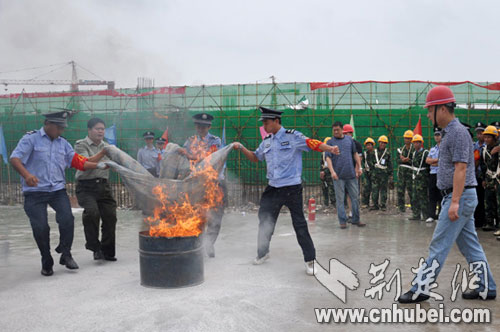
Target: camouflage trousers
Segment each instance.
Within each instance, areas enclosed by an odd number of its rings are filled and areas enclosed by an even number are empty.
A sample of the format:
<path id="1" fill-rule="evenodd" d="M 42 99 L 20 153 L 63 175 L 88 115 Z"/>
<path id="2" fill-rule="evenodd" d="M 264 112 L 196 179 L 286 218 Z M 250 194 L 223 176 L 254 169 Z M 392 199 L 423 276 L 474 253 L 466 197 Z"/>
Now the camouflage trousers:
<path id="1" fill-rule="evenodd" d="M 428 179 L 429 175 L 428 172 L 421 172 L 413 181 L 413 194 L 412 201 L 411 205 L 413 214 L 413 218 L 419 218 L 422 216 L 423 221 L 428 218 L 428 206 L 429 202 L 428 189 Z"/>
<path id="2" fill-rule="evenodd" d="M 486 219 L 486 223 L 491 225 L 495 225 L 495 219 L 498 225 L 500 214 L 500 185 L 494 180 L 489 180 L 486 182 L 485 193 L 485 205 Z"/>
<path id="3" fill-rule="evenodd" d="M 373 188 L 373 172 L 364 172 L 362 176 L 362 196 L 361 205 L 364 205 L 369 206 L 370 202 L 370 195 L 372 194 Z"/>
<path id="4" fill-rule="evenodd" d="M 412 191 L 413 189 L 412 170 L 408 168 L 400 166 L 398 172 L 398 183 L 397 187 L 398 207 L 401 213 L 405 211 L 405 191 L 408 192 L 410 199 L 410 204 L 413 205 L 413 195 Z"/>
<path id="5" fill-rule="evenodd" d="M 324 180 L 321 180 L 322 191 L 324 200 L 324 205 L 328 207 L 330 202 L 334 207 L 336 205 L 335 190 L 334 191 L 333 180 L 329 169 L 324 169 L 325 175 Z"/>
<path id="6" fill-rule="evenodd" d="M 373 207 L 386 208 L 388 184 L 389 175 L 384 171 L 379 171 L 375 170 L 372 176 L 372 197 Z M 380 202 L 378 201 L 380 196 Z"/>

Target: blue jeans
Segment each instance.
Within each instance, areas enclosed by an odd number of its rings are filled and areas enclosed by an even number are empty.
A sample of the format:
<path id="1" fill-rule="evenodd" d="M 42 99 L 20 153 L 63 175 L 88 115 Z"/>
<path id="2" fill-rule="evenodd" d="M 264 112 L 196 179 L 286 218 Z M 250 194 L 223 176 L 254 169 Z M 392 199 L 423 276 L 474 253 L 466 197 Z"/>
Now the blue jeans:
<path id="1" fill-rule="evenodd" d="M 496 284 L 494 280 L 484 252 L 480 244 L 475 230 L 474 219 L 474 212 L 478 202 L 475 188 L 465 189 L 460 199 L 459 206 L 459 220 L 451 221 L 448 216 L 448 211 L 451 203 L 452 193 L 444 196 L 441 204 L 442 208 L 439 217 L 429 248 L 429 255 L 425 262 L 429 268 L 432 264 L 433 260 L 437 260 L 439 266 L 435 272 L 435 279 L 436 279 L 447 257 L 450 250 L 455 242 L 469 264 L 473 262 L 483 262 L 486 264 L 488 280 L 488 290 L 496 290 Z M 478 291 L 483 291 L 485 288 L 484 270 L 479 276 L 480 280 L 477 284 L 479 286 Z M 417 291 L 418 286 L 415 284 L 412 288 L 413 293 Z M 461 281 L 461 275 L 458 275 L 458 281 Z"/>
<path id="2" fill-rule="evenodd" d="M 52 192 L 28 192 L 24 193 L 25 198 L 24 205 L 24 210 L 29 218 L 35 240 L 42 256 L 42 264 L 44 268 L 50 268 L 54 264 L 50 252 L 50 228 L 48 223 L 47 210 L 47 205 L 49 205 L 56 211 L 56 221 L 59 227 L 60 238 L 58 247 L 54 250 L 59 253 L 66 255 L 70 254 L 74 233 L 74 217 L 72 214 L 70 202 L 65 189 Z"/>
<path id="3" fill-rule="evenodd" d="M 352 213 L 353 214 L 352 221 L 353 224 L 357 224 L 360 220 L 359 207 L 358 180 L 357 178 L 356 178 L 345 180 L 346 179 L 333 180 L 336 198 L 336 205 L 339 222 L 341 225 L 345 225 L 347 220 L 344 203 L 345 201 L 345 195 L 346 191 L 351 199 Z"/>

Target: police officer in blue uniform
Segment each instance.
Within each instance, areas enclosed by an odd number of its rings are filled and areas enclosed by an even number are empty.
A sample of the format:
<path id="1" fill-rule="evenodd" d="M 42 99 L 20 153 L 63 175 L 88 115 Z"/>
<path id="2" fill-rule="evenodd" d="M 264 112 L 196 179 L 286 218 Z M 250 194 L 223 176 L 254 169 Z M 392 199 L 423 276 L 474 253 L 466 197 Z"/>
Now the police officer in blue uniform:
<path id="1" fill-rule="evenodd" d="M 261 143 L 255 152 L 250 151 L 237 141 L 233 148 L 241 150 L 248 159 L 253 162 L 265 160 L 267 165 L 267 176 L 269 183 L 262 195 L 258 214 L 259 220 L 258 243 L 257 257 L 254 261 L 255 265 L 261 264 L 269 258 L 269 246 L 282 205 L 288 206 L 291 213 L 292 221 L 298 242 L 302 249 L 306 268 L 306 272 L 309 276 L 314 274 L 315 248 L 308 230 L 308 226 L 303 213 L 303 203 L 301 179 L 302 169 L 302 152 L 313 150 L 323 152 L 339 153 L 338 147 L 327 145 L 319 141 L 307 138 L 301 133 L 293 129 L 287 130 L 281 124 L 282 111 L 260 107 L 261 117 L 265 131 L 269 133 Z"/>
<path id="2" fill-rule="evenodd" d="M 41 253 L 42 268 L 41 274 L 45 276 L 53 275 L 53 266 L 54 262 L 50 250 L 50 237 L 47 213 L 47 205 L 51 206 L 56 212 L 56 221 L 59 225 L 60 241 L 55 251 L 61 254 L 59 263 L 70 269 L 78 269 L 78 265 L 71 256 L 71 249 L 74 233 L 74 218 L 72 214 L 70 202 L 65 187 L 65 169 L 72 167 L 81 170 L 93 169 L 97 168 L 97 162 L 106 154 L 104 150 L 92 157 L 88 158 L 76 154 L 71 146 L 61 135 L 67 126 L 67 119 L 71 114 L 67 111 L 45 114 L 44 126 L 38 130 L 29 132 L 19 141 L 10 158 L 11 163 L 15 170 L 20 174 L 24 199 L 24 210 L 29 218 L 35 240 Z"/>
<path id="3" fill-rule="evenodd" d="M 143 134 L 144 141 L 145 139 L 146 146 L 139 149 L 137 156 L 137 161 L 149 172 L 156 177 L 159 175 L 157 173 L 159 161 L 158 160 L 158 156 L 160 152 L 153 144 L 155 136 L 154 132 L 148 131 Z"/>
<path id="4" fill-rule="evenodd" d="M 165 152 L 164 146 L 167 141 L 163 138 L 161 137 L 157 139 L 156 140 L 156 149 L 158 150 L 157 163 L 157 169 L 156 171 L 158 176 L 160 176 L 160 170 L 161 160 L 163 159 Z"/>
<path id="5" fill-rule="evenodd" d="M 213 119 L 212 115 L 205 113 L 200 113 L 193 116 L 193 121 L 195 125 L 196 134 L 188 138 L 179 152 L 185 155 L 189 160 L 201 160 L 209 154 L 218 150 L 223 146 L 220 138 L 214 135 L 209 132 Z M 224 197 L 222 204 L 209 211 L 207 221 L 207 228 L 205 234 L 205 248 L 206 252 L 209 257 L 215 257 L 215 252 L 214 245 L 220 231 L 222 220 L 227 199 L 227 187 L 224 178 L 223 170 L 219 175 L 219 186 L 223 193 Z"/>

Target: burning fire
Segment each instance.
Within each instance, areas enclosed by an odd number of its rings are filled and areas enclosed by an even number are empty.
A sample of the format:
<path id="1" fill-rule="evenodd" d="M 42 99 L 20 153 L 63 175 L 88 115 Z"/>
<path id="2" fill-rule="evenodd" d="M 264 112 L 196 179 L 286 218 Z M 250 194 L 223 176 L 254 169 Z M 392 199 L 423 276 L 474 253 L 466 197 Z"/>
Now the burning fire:
<path id="1" fill-rule="evenodd" d="M 152 216 L 146 218 L 145 221 L 150 224 L 149 235 L 156 237 L 183 237 L 198 236 L 202 231 L 207 219 L 207 213 L 215 207 L 222 205 L 224 194 L 218 184 L 219 173 L 208 162 L 214 149 L 207 150 L 203 144 L 196 144 L 196 140 L 192 145 L 192 154 L 198 158 L 195 160 L 190 160 L 191 176 L 195 178 L 199 181 L 199 185 L 203 187 L 203 199 L 199 203 L 192 204 L 189 193 L 182 193 L 177 197 L 170 197 L 169 194 L 177 195 L 176 190 L 172 194 L 164 185 L 158 185 L 153 188 L 153 195 L 160 201 L 161 205 L 155 207 Z M 203 170 L 196 167 L 198 162 L 206 158 L 206 166 Z"/>

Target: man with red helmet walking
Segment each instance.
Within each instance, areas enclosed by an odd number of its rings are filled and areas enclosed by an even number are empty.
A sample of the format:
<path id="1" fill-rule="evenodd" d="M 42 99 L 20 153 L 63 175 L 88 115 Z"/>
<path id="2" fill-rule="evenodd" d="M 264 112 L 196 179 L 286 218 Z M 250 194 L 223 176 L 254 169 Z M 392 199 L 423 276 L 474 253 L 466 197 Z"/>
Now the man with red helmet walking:
<path id="1" fill-rule="evenodd" d="M 496 285 L 484 252 L 479 242 L 474 224 L 474 211 L 477 204 L 475 168 L 474 162 L 473 143 L 468 131 L 455 116 L 454 111 L 456 100 L 451 90 L 445 86 L 436 86 L 428 92 L 425 106 L 428 110 L 427 116 L 435 126 L 443 128 L 437 177 L 437 185 L 443 194 L 442 209 L 429 248 L 429 255 L 416 275 L 411 290 L 399 297 L 398 302 L 403 303 L 412 303 L 424 301 L 430 298 L 431 290 L 452 246 L 456 242 L 460 251 L 465 257 L 476 277 L 475 289 L 471 289 L 462 293 L 462 299 L 496 299 Z M 425 270 L 437 266 L 432 276 Z M 472 265 L 478 267 L 473 270 Z"/>

